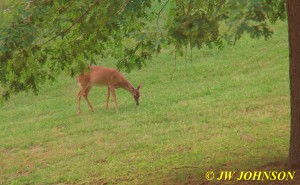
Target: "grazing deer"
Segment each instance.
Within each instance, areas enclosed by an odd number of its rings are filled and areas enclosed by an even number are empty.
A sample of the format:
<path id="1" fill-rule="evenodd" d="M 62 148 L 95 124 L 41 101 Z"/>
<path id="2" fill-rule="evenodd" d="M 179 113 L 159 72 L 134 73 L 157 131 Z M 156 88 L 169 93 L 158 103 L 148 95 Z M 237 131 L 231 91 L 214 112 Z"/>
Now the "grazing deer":
<path id="1" fill-rule="evenodd" d="M 136 88 L 129 82 L 128 82 L 122 74 L 117 69 L 98 66 L 90 66 L 90 70 L 89 72 L 85 72 L 80 75 L 76 77 L 79 84 L 81 88 L 78 94 L 78 110 L 77 114 L 80 114 L 80 100 L 82 96 L 84 97 L 88 104 L 92 112 L 94 112 L 94 110 L 88 98 L 88 94 L 92 87 L 93 86 L 106 86 L 108 87 L 107 96 L 107 103 L 106 108 L 109 109 L 109 101 L 110 93 L 111 93 L 114 99 L 115 108 L 118 113 L 118 110 L 115 89 L 120 88 L 126 89 L 128 91 L 133 95 L 135 101 L 137 106 L 139 105 L 140 92 L 139 91 L 141 87 L 141 85 L 140 85 Z"/>

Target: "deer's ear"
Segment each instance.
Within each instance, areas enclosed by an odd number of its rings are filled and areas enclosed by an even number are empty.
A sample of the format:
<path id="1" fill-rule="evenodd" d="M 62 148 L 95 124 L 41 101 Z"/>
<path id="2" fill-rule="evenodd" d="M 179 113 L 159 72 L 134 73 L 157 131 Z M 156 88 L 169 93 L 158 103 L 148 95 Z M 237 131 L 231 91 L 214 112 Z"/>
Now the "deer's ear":
<path id="1" fill-rule="evenodd" d="M 142 84 L 140 84 L 137 89 L 140 89 L 142 86 Z"/>

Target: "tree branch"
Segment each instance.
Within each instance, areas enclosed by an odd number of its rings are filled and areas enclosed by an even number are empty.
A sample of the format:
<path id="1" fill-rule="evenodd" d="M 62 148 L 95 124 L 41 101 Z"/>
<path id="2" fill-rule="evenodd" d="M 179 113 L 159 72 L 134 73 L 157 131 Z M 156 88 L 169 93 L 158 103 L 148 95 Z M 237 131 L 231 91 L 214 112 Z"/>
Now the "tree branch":
<path id="1" fill-rule="evenodd" d="M 167 4 L 168 4 L 169 0 L 167 0 L 165 4 L 163 6 L 158 13 L 157 20 L 157 22 L 156 22 L 158 29 L 159 27 L 160 32 L 162 32 L 160 28 L 158 23 L 160 15 L 163 10 Z"/>
<path id="2" fill-rule="evenodd" d="M 122 12 L 122 10 L 123 12 L 125 8 L 129 2 L 129 0 L 126 0 L 122 6 L 121 4 L 121 7 L 119 11 L 117 12 L 119 16 Z"/>
<path id="3" fill-rule="evenodd" d="M 71 26 L 61 32 L 57 34 L 47 41 L 40 45 L 41 46 L 42 46 L 48 43 L 53 40 L 59 36 L 60 36 L 66 33 L 74 26 L 75 26 L 75 24 L 79 23 L 82 19 L 94 6 L 98 4 L 100 0 L 96 0 L 83 14 L 79 16 Z"/>

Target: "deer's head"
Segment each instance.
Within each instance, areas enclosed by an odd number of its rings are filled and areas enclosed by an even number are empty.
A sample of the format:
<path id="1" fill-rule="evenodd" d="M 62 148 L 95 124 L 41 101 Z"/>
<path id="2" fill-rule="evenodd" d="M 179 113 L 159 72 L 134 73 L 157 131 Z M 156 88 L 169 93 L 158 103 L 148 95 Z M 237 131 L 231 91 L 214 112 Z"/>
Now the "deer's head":
<path id="1" fill-rule="evenodd" d="M 139 105 L 140 95 L 141 97 L 140 92 L 141 91 L 139 91 L 142 86 L 141 83 L 135 90 L 134 88 L 134 92 L 133 95 L 136 102 L 137 107 Z"/>

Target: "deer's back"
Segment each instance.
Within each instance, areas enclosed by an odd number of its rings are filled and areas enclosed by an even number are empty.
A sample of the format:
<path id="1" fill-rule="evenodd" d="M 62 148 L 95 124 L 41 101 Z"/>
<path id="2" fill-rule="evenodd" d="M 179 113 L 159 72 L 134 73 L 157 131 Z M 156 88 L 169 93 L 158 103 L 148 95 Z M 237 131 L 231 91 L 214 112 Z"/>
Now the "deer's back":
<path id="1" fill-rule="evenodd" d="M 95 86 L 110 85 L 108 84 L 118 86 L 118 84 L 122 82 L 124 78 L 122 74 L 117 70 L 113 68 L 109 68 L 100 66 L 90 66 L 90 70 L 89 72 L 85 72 L 84 74 L 77 77 L 78 80 L 81 85 L 91 85 Z"/>

